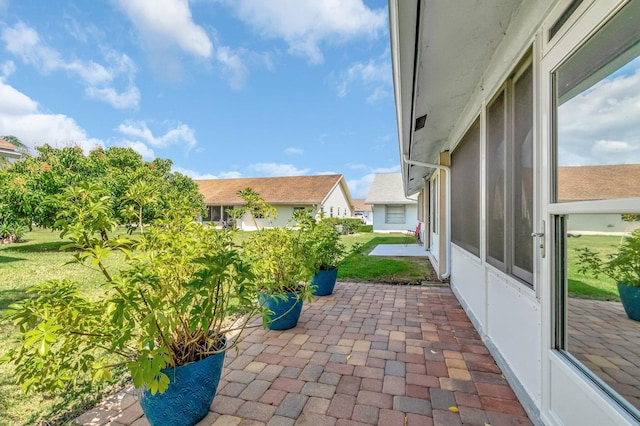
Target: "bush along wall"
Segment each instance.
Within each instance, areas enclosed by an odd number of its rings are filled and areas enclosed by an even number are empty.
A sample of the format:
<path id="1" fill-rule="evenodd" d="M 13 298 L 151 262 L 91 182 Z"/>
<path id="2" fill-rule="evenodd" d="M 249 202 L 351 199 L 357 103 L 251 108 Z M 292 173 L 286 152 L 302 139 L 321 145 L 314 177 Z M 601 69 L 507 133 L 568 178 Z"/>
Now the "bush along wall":
<path id="1" fill-rule="evenodd" d="M 357 218 L 325 218 L 324 221 L 330 224 L 336 228 L 342 235 L 346 235 L 353 234 L 358 232 L 358 227 L 362 225 L 361 219 Z"/>
<path id="2" fill-rule="evenodd" d="M 366 233 L 373 232 L 373 225 L 359 225 L 357 229 L 357 232 L 360 233 Z"/>

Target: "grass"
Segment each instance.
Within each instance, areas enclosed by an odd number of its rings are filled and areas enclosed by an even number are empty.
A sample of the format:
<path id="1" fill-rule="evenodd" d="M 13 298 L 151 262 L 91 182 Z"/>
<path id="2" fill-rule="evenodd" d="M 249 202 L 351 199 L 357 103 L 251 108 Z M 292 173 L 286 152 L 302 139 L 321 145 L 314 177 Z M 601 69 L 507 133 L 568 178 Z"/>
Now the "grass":
<path id="1" fill-rule="evenodd" d="M 59 233 L 46 230 L 35 230 L 25 235 L 25 242 L 8 245 L 0 245 L 0 312 L 4 311 L 9 305 L 28 296 L 27 289 L 48 279 L 69 279 L 78 282 L 83 293 L 89 297 L 96 297 L 103 293 L 100 284 L 105 281 L 100 273 L 78 264 L 64 264 L 71 259 L 71 252 L 61 252 L 59 248 L 68 242 L 59 239 Z M 119 388 L 125 381 L 125 374 L 117 381 L 100 389 L 84 387 L 74 389 L 57 396 L 32 393 L 25 397 L 12 377 L 12 365 L 0 363 L 0 426 L 45 424 L 49 425 L 64 424 L 97 404 L 102 397 Z M 357 235 L 341 237 L 349 250 L 357 243 L 364 245 L 359 253 L 351 255 L 340 269 L 340 278 L 358 281 L 380 281 L 392 283 L 418 283 L 430 275 L 432 271 L 427 259 L 370 257 L 368 253 L 378 244 L 403 244 L 414 241 L 404 235 L 386 235 L 366 233 Z M 16 345 L 10 342 L 18 336 L 17 329 L 10 323 L 0 322 L 0 338 L 3 343 L 0 356 Z M 114 270 L 124 265 L 122 256 L 115 255 L 106 263 Z M 238 231 L 236 238 L 237 243 L 245 242 L 251 233 Z"/>
<path id="2" fill-rule="evenodd" d="M 25 235 L 25 242 L 7 245 L 0 245 L 0 312 L 4 311 L 9 305 L 28 296 L 26 290 L 31 286 L 49 279 L 70 279 L 78 282 L 84 294 L 91 298 L 101 293 L 100 285 L 103 281 L 102 274 L 80 265 L 74 264 L 64 265 L 71 257 L 71 252 L 61 252 L 60 247 L 68 242 L 59 239 L 59 233 L 46 230 L 36 230 Z M 12 376 L 12 364 L 0 364 L 0 425 L 60 424 L 75 417 L 96 404 L 105 395 L 122 386 L 125 380 L 121 379 L 97 389 L 82 387 L 54 396 L 31 392 L 26 398 Z M 10 323 L 0 321 L 0 339 L 3 343 L 0 356 L 16 345 L 12 342 L 17 336 L 17 329 Z M 112 267 L 117 267 L 122 263 L 122 259 L 115 256 L 107 262 Z"/>
<path id="3" fill-rule="evenodd" d="M 605 276 L 600 276 L 596 278 L 591 275 L 580 274 L 578 271 L 579 265 L 577 261 L 577 257 L 576 248 L 588 247 L 604 256 L 615 251 L 615 247 L 621 243 L 621 237 L 617 236 L 595 235 L 582 235 L 580 238 L 568 238 L 567 260 L 568 264 L 568 292 L 571 297 L 587 298 L 600 300 L 619 301 L 619 297 L 615 281 Z"/>
<path id="4" fill-rule="evenodd" d="M 338 279 L 360 281 L 372 281 L 396 284 L 418 284 L 426 280 L 433 281 L 437 279 L 429 261 L 426 257 L 387 257 L 371 256 L 367 255 L 379 244 L 398 244 L 415 243 L 414 239 L 403 235 L 393 234 L 384 235 L 378 234 L 362 234 L 358 235 L 342 237 L 348 248 L 352 247 L 356 242 L 364 245 L 357 253 L 350 255 L 340 267 L 338 271 Z"/>

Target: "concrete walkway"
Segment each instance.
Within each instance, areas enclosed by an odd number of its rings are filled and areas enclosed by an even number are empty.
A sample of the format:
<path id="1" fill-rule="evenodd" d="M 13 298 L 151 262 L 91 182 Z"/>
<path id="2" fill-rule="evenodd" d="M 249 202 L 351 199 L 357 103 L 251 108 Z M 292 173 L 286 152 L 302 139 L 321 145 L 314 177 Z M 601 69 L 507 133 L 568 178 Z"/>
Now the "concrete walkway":
<path id="1" fill-rule="evenodd" d="M 395 425 L 402 426 L 421 425 L 531 425 L 526 414 L 450 289 L 430 287 L 355 283 L 337 283 L 334 295 L 316 298 L 311 304 L 306 304 L 297 328 L 285 331 L 273 331 L 255 328 L 246 333 L 238 355 L 231 351 L 227 355 L 218 392 L 208 414 L 198 425 L 309 425 L 318 426 Z M 76 423 L 84 425 L 147 425 L 133 390 L 128 388 L 105 403 L 79 417 Z"/>
<path id="2" fill-rule="evenodd" d="M 403 257 L 401 256 L 414 257 L 427 257 L 428 253 L 421 244 L 416 243 L 412 237 L 412 241 L 406 244 L 378 244 L 369 254 L 369 256 Z"/>

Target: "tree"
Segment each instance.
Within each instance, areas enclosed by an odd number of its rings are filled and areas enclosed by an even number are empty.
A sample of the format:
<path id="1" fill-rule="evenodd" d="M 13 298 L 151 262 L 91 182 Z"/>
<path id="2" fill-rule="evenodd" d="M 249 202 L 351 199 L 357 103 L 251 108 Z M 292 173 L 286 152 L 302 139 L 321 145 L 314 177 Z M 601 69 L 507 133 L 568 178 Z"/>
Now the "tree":
<path id="1" fill-rule="evenodd" d="M 84 183 L 98 183 L 92 187 L 101 196 L 108 196 L 107 208 L 109 216 L 119 224 L 124 224 L 132 219 L 131 209 L 126 206 L 133 204 L 137 223 L 149 223 L 154 219 L 162 216 L 170 201 L 177 199 L 195 216 L 204 210 L 203 199 L 196 184 L 189 178 L 178 173 L 171 173 L 172 161 L 167 159 L 157 159 L 150 162 L 143 161 L 141 155 L 129 148 L 113 147 L 107 149 L 99 148 L 85 155 L 79 147 L 54 148 L 48 145 L 36 147 L 37 156 L 22 158 L 5 170 L 0 170 L 0 222 L 10 220 L 29 226 L 34 225 L 57 230 L 56 219 L 62 207 L 58 198 L 52 196 L 61 193 L 69 186 Z"/>
<path id="2" fill-rule="evenodd" d="M 243 199 L 245 202 L 244 206 L 238 208 L 236 214 L 242 217 L 245 212 L 249 212 L 256 228 L 259 229 L 257 221 L 258 218 L 262 218 L 271 221 L 277 217 L 277 210 L 272 206 L 266 203 L 259 193 L 249 187 L 238 191 L 237 196 Z"/>
<path id="3" fill-rule="evenodd" d="M 141 180 L 132 184 L 127 190 L 123 198 L 123 202 L 126 204 L 125 208 L 132 205 L 126 203 L 133 203 L 135 206 L 134 212 L 138 221 L 138 227 L 141 233 L 143 233 L 143 211 L 144 207 L 157 201 L 158 195 L 155 189 L 148 181 Z"/>

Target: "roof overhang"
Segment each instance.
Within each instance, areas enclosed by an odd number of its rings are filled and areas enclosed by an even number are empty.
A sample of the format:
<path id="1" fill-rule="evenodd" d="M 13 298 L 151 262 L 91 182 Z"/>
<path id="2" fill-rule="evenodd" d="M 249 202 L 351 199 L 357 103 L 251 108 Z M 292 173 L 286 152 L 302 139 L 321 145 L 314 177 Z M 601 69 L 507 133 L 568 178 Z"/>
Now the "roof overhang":
<path id="1" fill-rule="evenodd" d="M 13 150 L 4 149 L 0 148 L 0 157 L 16 158 L 20 158 L 21 156 L 22 155 L 18 152 Z"/>
<path id="2" fill-rule="evenodd" d="M 392 63 L 399 144 L 405 195 L 414 194 L 422 189 L 425 177 L 429 177 L 433 172 L 432 168 L 405 164 L 404 158 L 424 163 L 439 163 L 439 153 L 449 148 L 452 132 L 476 88 L 482 84 L 483 75 L 497 47 L 502 40 L 512 18 L 523 0 L 487 0 L 480 2 L 459 2 L 447 0 L 389 0 L 389 10 Z M 424 127 L 416 129 L 416 119 L 425 116 Z"/>

